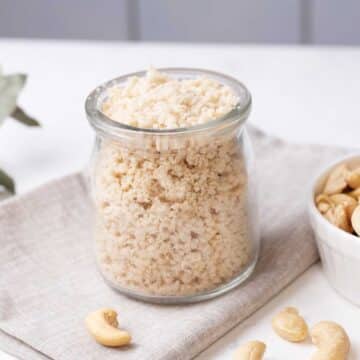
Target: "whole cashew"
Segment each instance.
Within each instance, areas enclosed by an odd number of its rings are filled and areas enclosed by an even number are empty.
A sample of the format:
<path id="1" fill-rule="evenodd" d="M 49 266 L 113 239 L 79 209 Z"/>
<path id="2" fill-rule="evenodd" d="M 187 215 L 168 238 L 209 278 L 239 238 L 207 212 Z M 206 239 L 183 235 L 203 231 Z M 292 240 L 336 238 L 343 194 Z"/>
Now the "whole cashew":
<path id="1" fill-rule="evenodd" d="M 315 200 L 317 207 L 322 214 L 325 214 L 333 205 L 332 201 L 331 201 L 329 196 L 324 194 L 320 194 L 318 195 L 317 195 Z"/>
<path id="2" fill-rule="evenodd" d="M 262 342 L 258 341 L 249 341 L 236 350 L 235 354 L 234 352 L 233 360 L 259 360 L 263 359 L 263 356 L 266 349 L 266 345 Z"/>
<path id="3" fill-rule="evenodd" d="M 350 172 L 345 164 L 340 164 L 331 172 L 325 184 L 323 193 L 329 195 L 340 193 L 345 189 L 347 185 L 346 178 Z"/>
<path id="4" fill-rule="evenodd" d="M 359 203 L 352 197 L 346 194 L 335 194 L 330 196 L 330 200 L 333 204 L 337 205 L 341 205 L 345 208 L 347 215 L 349 218 L 351 217 L 353 212 Z"/>
<path id="5" fill-rule="evenodd" d="M 316 196 L 315 201 L 318 209 L 324 216 L 329 217 L 334 217 L 334 214 L 336 206 L 339 205 L 346 211 L 345 216 L 346 218 L 350 218 L 358 203 L 353 197 L 347 194 L 340 193 L 338 194 L 328 195 L 324 194 L 320 194 Z M 330 219 L 329 220 L 330 222 L 334 222 Z M 334 224 L 337 226 L 339 224 Z M 328 215 L 324 214 L 328 213 Z"/>
<path id="6" fill-rule="evenodd" d="M 308 335 L 308 329 L 307 325 L 305 321 L 299 314 L 297 309 L 292 307 L 287 307 L 274 317 L 272 321 L 272 326 L 274 330 L 279 336 L 288 341 L 295 342 L 300 342 L 306 339 Z"/>
<path id="7" fill-rule="evenodd" d="M 334 207 L 329 209 L 324 215 L 326 219 L 337 227 L 347 232 L 352 233 L 352 228 L 351 224 L 350 219 L 344 206 L 340 204 L 339 204 Z"/>
<path id="8" fill-rule="evenodd" d="M 348 354 L 350 349 L 350 343 L 349 338 L 344 329 L 339 325 L 333 322 L 327 321 L 322 321 L 317 324 L 311 329 L 311 337 L 312 341 L 318 348 L 317 352 L 311 357 L 311 360 L 346 360 Z"/>
<path id="9" fill-rule="evenodd" d="M 353 170 L 347 175 L 346 180 L 347 183 L 351 188 L 356 189 L 360 187 L 360 168 L 356 168 L 358 169 Z"/>
<path id="10" fill-rule="evenodd" d="M 360 195 L 360 187 L 348 193 L 347 194 L 352 197 L 357 201 L 359 201 Z"/>
<path id="11" fill-rule="evenodd" d="M 360 236 L 360 205 L 358 205 L 353 212 L 352 217 L 351 215 L 351 220 L 352 226 L 356 234 Z"/>
<path id="12" fill-rule="evenodd" d="M 85 322 L 87 328 L 90 333 L 95 339 L 99 343 L 105 346 L 113 347 L 117 347 L 129 344 L 131 340 L 131 337 L 128 332 L 118 329 L 117 313 L 113 310 L 108 308 L 103 308 L 91 313 L 86 317 Z"/>

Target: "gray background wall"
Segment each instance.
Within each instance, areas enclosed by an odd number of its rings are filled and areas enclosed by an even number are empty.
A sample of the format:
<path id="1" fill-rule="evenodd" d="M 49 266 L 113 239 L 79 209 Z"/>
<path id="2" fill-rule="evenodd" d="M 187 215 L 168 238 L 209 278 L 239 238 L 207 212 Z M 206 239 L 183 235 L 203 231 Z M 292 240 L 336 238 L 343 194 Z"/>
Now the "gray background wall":
<path id="1" fill-rule="evenodd" d="M 323 44 L 360 44 L 360 0 L 184 0 L 0 0 L 0 37 L 85 39 L 110 40 L 215 42 L 288 43 Z"/>

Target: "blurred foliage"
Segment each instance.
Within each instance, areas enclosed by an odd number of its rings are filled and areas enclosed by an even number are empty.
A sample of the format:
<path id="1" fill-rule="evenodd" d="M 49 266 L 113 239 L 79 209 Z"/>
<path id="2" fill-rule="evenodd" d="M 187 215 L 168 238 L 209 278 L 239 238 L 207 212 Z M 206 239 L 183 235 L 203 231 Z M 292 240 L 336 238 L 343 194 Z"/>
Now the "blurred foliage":
<path id="1" fill-rule="evenodd" d="M 15 193 L 15 184 L 13 179 L 4 171 L 0 169 L 0 182 L 1 186 L 5 187 L 5 189 L 11 193 Z"/>
<path id="2" fill-rule="evenodd" d="M 18 74 L 4 75 L 0 66 L 0 126 L 7 118 L 11 118 L 26 126 L 40 126 L 39 122 L 25 113 L 23 109 L 17 105 L 17 100 L 22 89 L 24 88 L 27 78 L 26 74 Z M 11 176 L 4 171 L 0 169 L 0 186 L 4 188 L 11 193 L 15 193 L 15 184 Z"/>

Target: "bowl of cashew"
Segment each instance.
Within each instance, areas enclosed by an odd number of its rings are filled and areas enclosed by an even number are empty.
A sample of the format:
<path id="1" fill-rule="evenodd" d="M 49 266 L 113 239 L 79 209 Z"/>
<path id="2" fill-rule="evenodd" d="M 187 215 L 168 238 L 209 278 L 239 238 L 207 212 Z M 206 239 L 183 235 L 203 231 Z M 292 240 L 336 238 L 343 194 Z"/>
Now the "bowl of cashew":
<path id="1" fill-rule="evenodd" d="M 358 279 L 360 275 L 360 153 L 339 160 L 324 169 L 316 178 L 310 193 L 308 206 L 310 219 L 322 262 L 324 271 L 330 283 L 337 292 L 351 302 L 360 306 L 360 283 Z"/>

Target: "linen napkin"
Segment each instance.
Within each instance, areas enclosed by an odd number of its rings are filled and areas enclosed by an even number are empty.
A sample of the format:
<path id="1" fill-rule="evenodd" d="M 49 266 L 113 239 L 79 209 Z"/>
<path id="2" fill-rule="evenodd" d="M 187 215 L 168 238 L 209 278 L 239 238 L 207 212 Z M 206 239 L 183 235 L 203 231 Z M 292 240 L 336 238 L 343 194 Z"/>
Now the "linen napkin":
<path id="1" fill-rule="evenodd" d="M 260 212 L 258 225 L 261 231 L 262 251 L 255 273 L 246 283 L 225 295 L 209 301 L 187 306 L 154 305 L 130 299 L 110 289 L 103 281 L 96 269 L 93 253 L 91 207 L 85 176 L 79 173 L 49 183 L 27 194 L 5 202 L 0 209 L 0 348 L 26 360 L 39 359 L 73 360 L 156 359 L 186 360 L 194 357 L 229 330 L 264 304 L 317 260 L 318 256 L 306 214 L 306 203 L 310 182 L 317 170 L 329 161 L 348 152 L 347 150 L 322 146 L 294 145 L 264 134 L 257 130 L 249 129 L 255 146 Z M 132 334 L 133 344 L 127 348 L 111 349 L 100 346 L 87 333 L 83 322 L 87 313 L 106 306 L 115 308 L 119 314 L 120 325 Z"/>

